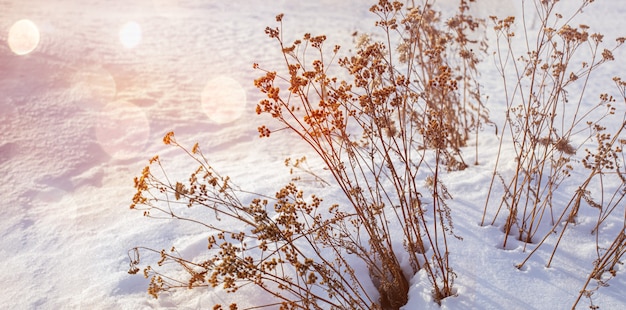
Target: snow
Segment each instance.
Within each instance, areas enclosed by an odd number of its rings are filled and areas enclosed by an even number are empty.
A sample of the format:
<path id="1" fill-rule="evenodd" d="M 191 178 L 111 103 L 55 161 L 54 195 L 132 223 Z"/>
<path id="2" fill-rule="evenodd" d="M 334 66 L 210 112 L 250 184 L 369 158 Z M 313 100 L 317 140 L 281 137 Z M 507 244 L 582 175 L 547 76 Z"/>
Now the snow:
<path id="1" fill-rule="evenodd" d="M 129 275 L 127 250 L 138 245 L 160 248 L 176 247 L 189 256 L 201 255 L 207 235 L 200 227 L 146 218 L 128 208 L 134 191 L 133 180 L 154 154 L 159 154 L 174 177 L 184 178 L 194 167 L 185 155 L 160 143 L 165 132 L 175 131 L 179 143 L 189 146 L 198 141 L 214 167 L 250 191 L 273 193 L 291 179 L 283 159 L 307 156 L 314 167 L 320 167 L 303 144 L 287 134 L 274 134 L 270 139 L 260 140 L 255 128 L 266 120 L 254 114 L 254 105 L 261 97 L 251 82 L 261 74 L 251 68 L 255 62 L 268 69 L 279 66 L 280 56 L 277 47 L 263 32 L 278 13 L 285 13 L 286 42 L 308 32 L 328 35 L 328 41 L 342 45 L 345 53 L 351 48 L 353 31 L 371 32 L 374 18 L 364 1 L 264 1 L 140 0 L 134 1 L 9 0 L 0 2 L 0 207 L 3 212 L 0 224 L 0 281 L 5 285 L 0 296 L 0 309 L 202 309 L 232 300 L 253 306 L 269 299 L 250 287 L 230 296 L 215 290 L 179 290 L 154 299 L 145 292 L 148 282 L 140 275 Z M 456 232 L 463 240 L 451 239 L 451 263 L 458 277 L 455 283 L 459 296 L 442 300 L 442 309 L 561 309 L 571 307 L 596 257 L 595 237 L 591 234 L 598 212 L 588 207 L 582 214 L 580 223 L 568 230 L 550 269 L 545 266 L 556 238 L 551 238 L 521 270 L 514 267 L 529 254 L 523 243 L 514 240 L 503 250 L 501 224 L 479 226 L 495 159 L 498 140 L 488 128 L 479 135 L 479 166 L 444 175 L 444 181 L 455 200 L 450 201 Z M 623 34 L 625 8 L 610 1 L 598 1 L 586 10 L 584 23 L 605 34 L 609 41 Z M 594 303 L 604 309 L 620 309 L 626 305 L 624 269 L 622 265 L 617 276 L 594 294 Z M 13 53 L 8 43 L 13 24 L 25 18 L 38 27 L 38 44 L 31 53 Z M 491 63 L 485 62 L 483 76 L 492 118 L 500 124 L 503 120 L 502 85 L 489 76 L 497 76 Z M 431 300 L 426 277 L 421 272 L 413 277 L 407 309 L 440 308 Z M 205 99 L 217 96 L 211 90 L 224 79 L 242 103 L 213 114 Z M 476 13 L 484 17 L 494 14 L 519 14 L 516 1 L 482 1 Z M 609 78 L 593 80 L 588 90 L 599 93 L 612 76 L 623 72 L 625 55 L 621 52 L 616 62 L 596 76 Z M 610 219 L 605 229 L 614 234 L 622 228 L 621 210 Z M 325 201 L 333 201 L 333 191 L 309 183 L 310 189 L 329 194 Z M 583 309 L 589 304 L 584 298 L 578 306 Z M 472 162 L 473 148 L 465 152 Z M 558 203 L 567 204 L 566 197 L 560 197 Z M 450 8 L 451 0 L 439 4 Z"/>

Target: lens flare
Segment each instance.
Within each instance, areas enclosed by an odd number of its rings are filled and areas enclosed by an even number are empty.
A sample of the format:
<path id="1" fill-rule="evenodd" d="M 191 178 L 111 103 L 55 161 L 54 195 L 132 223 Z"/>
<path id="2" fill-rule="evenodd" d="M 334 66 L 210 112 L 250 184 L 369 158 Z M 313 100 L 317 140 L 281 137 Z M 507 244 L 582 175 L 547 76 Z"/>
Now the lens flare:
<path id="1" fill-rule="evenodd" d="M 236 120 L 242 116 L 246 103 L 246 93 L 240 83 L 229 77 L 222 76 L 210 80 L 203 89 L 201 96 L 201 100 L 204 111 L 212 121 L 221 124 L 228 123 Z"/>
<path id="2" fill-rule="evenodd" d="M 117 101 L 108 104 L 101 110 L 97 120 L 95 131 L 97 140 L 102 149 L 115 159 L 128 159 L 133 157 L 142 151 L 146 144 L 149 138 L 150 128 L 149 122 L 146 115 L 142 109 L 132 104 Z"/>
<path id="3" fill-rule="evenodd" d="M 123 25 L 119 33 L 120 41 L 122 45 L 126 48 L 130 49 L 136 47 L 141 42 L 142 38 L 142 32 L 141 28 L 139 24 L 131 21 Z"/>
<path id="4" fill-rule="evenodd" d="M 71 90 L 73 98 L 81 98 L 81 107 L 87 109 L 100 110 L 107 104 L 115 99 L 117 88 L 115 81 L 111 74 L 103 68 L 99 67 L 94 67 L 90 68 L 85 68 L 77 72 L 72 76 L 71 81 L 72 86 Z"/>
<path id="5" fill-rule="evenodd" d="M 38 45 L 40 41 L 40 33 L 36 25 L 31 21 L 26 19 L 22 19 L 13 24 L 9 30 L 7 41 L 9 47 L 15 54 L 20 55 L 25 55 L 35 50 Z"/>

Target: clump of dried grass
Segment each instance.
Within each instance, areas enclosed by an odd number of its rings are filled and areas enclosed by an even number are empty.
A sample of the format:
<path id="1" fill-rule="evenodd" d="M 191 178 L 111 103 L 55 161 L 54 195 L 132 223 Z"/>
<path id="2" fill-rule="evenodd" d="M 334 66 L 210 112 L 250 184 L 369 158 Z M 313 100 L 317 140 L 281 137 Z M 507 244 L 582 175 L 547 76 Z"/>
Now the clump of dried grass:
<path id="1" fill-rule="evenodd" d="M 276 17 L 281 27 L 267 28 L 266 33 L 278 42 L 283 52 L 287 73 L 282 76 L 276 72 L 256 67 L 266 74 L 254 83 L 267 97 L 257 105 L 257 113 L 269 115 L 281 124 L 279 129 L 288 129 L 304 140 L 322 160 L 349 203 L 350 211 L 355 213 L 353 228 L 368 241 L 353 245 L 358 250 L 356 254 L 366 262 L 380 294 L 380 302 L 383 307 L 395 309 L 406 303 L 408 280 L 399 263 L 398 254 L 402 251 L 408 254 L 412 268 L 408 274 L 424 269 L 432 282 L 434 299 L 438 301 L 455 293 L 452 286 L 455 275 L 450 264 L 447 238 L 452 229 L 452 216 L 446 200 L 451 198 L 440 178 L 442 170 L 458 170 L 468 167 L 459 150 L 466 145 L 472 131 L 488 120 L 475 80 L 478 58 L 470 49 L 467 33 L 478 29 L 480 22 L 467 15 L 468 3 L 461 0 L 458 14 L 448 21 L 444 30 L 439 15 L 428 3 L 407 10 L 398 2 L 381 1 L 370 9 L 381 19 L 375 24 L 383 30 L 383 41 L 377 41 L 366 35 L 359 37 L 355 55 L 337 59 L 338 65 L 346 70 L 348 79 L 342 79 L 330 75 L 330 68 L 339 50 L 338 45 L 332 48 L 331 62 L 325 63 L 324 36 L 307 35 L 289 45 L 282 38 L 282 15 Z M 391 226 L 397 226 L 401 228 L 404 250 L 394 244 Z M 269 137 L 273 131 L 265 125 L 258 128 L 261 137 Z M 427 190 L 433 206 L 426 207 L 421 198 Z M 424 188 L 424 174 L 430 174 L 431 186 Z M 434 166 L 422 167 L 429 157 L 433 158 Z M 399 43 L 395 52 L 390 44 L 396 39 Z M 306 57 L 314 57 L 313 61 L 305 62 Z M 281 85 L 288 90 L 281 94 Z"/>
<path id="2" fill-rule="evenodd" d="M 571 20 L 593 1 L 581 1 L 579 9 L 570 17 L 558 13 L 558 1 L 536 1 L 530 5 L 539 22 L 536 32 L 530 28 L 527 19 L 521 20 L 522 34 L 514 32 L 515 17 L 500 18 L 492 17 L 497 38 L 494 59 L 499 68 L 504 88 L 507 108 L 504 129 L 501 133 L 498 161 L 505 144 L 510 143 L 515 154 L 515 170 L 508 174 L 501 170 L 499 160 L 495 166 L 488 197 L 485 202 L 482 224 L 494 224 L 503 218 L 505 235 L 502 246 L 506 248 L 510 235 L 526 244 L 536 244 L 526 259 L 516 266 L 521 269 L 550 236 L 558 235 L 557 241 L 547 262 L 549 268 L 567 228 L 576 223 L 581 208 L 587 205 L 600 211 L 597 224 L 593 232 L 598 240 L 610 240 L 614 236 L 601 236 L 601 226 L 611 213 L 623 209 L 624 181 L 622 142 L 624 138 L 623 130 L 626 123 L 626 112 L 616 121 L 621 124 L 618 128 L 608 129 L 601 124 L 608 119 L 618 117 L 615 98 L 608 94 L 601 94 L 596 104 L 591 105 L 586 87 L 594 72 L 600 67 L 615 60 L 613 53 L 626 39 L 618 38 L 614 46 L 606 49 L 603 34 L 592 33 L 587 25 L 572 26 Z M 590 297 L 592 292 L 586 289 L 592 278 L 604 283 L 600 276 L 605 270 L 611 271 L 624 253 L 623 228 L 608 249 L 601 251 L 598 245 L 598 259 L 574 307 L 582 295 Z M 486 217 L 492 207 L 493 189 L 499 178 L 504 193 L 497 205 L 490 221 Z M 558 195 L 570 196 L 569 204 L 562 206 L 553 204 L 553 197 Z M 561 189 L 561 184 L 573 182 L 578 189 L 572 194 Z M 620 96 L 626 100 L 624 85 L 620 78 L 614 78 Z M 569 179 L 573 172 L 588 171 L 588 176 L 576 180 Z M 526 47 L 520 55 L 515 49 L 516 41 Z M 598 147 L 594 150 L 585 147 L 583 155 L 581 149 L 592 142 Z M 605 188 L 604 184 L 623 184 L 614 188 Z M 600 191 L 591 193 L 592 187 Z"/>
<path id="3" fill-rule="evenodd" d="M 379 17 L 382 42 L 367 34 L 356 37 L 356 51 L 349 57 L 339 57 L 340 46 L 325 47 L 326 36 L 308 34 L 290 44 L 283 40 L 282 15 L 277 16 L 278 27 L 268 27 L 265 33 L 279 44 L 285 67 L 274 71 L 253 65 L 264 73 L 254 84 L 266 97 L 255 107 L 258 114 L 270 116 L 273 121 L 258 128 L 260 137 L 269 137 L 285 129 L 309 145 L 333 180 L 326 180 L 306 164 L 306 157 L 285 160 L 286 167 L 305 173 L 314 182 L 341 189 L 342 199 L 324 208 L 322 196 L 306 196 L 295 183 L 286 185 L 274 195 L 254 194 L 258 197 L 245 203 L 238 197 L 245 192 L 211 167 L 196 143 L 190 151 L 177 143 L 172 132 L 163 141 L 184 150 L 199 165 L 187 182 L 171 182 L 157 156 L 135 181 L 136 193 L 132 207 L 153 218 L 157 214 L 202 225 L 215 234 L 207 239 L 209 258 L 197 261 L 182 257 L 174 248 L 169 251 L 138 247 L 131 250 L 131 273 L 139 273 L 140 252 L 153 252 L 159 257 L 158 266 L 174 261 L 188 276 L 182 281 L 149 266 L 143 269 L 144 275 L 151 278 L 149 293 L 156 297 L 162 292 L 177 287 L 222 286 L 228 293 L 252 283 L 276 298 L 280 309 L 362 308 L 397 309 L 407 302 L 410 275 L 423 270 L 431 282 L 433 299 L 438 302 L 456 293 L 448 238 L 454 237 L 452 211 L 446 203 L 453 197 L 441 180 L 443 172 L 468 168 L 461 151 L 482 125 L 490 122 L 479 90 L 476 47 L 486 48 L 484 42 L 471 41 L 468 34 L 478 30 L 482 22 L 468 15 L 469 2 L 461 0 L 458 13 L 444 23 L 427 1 L 408 9 L 399 2 L 381 0 L 370 10 Z M 546 265 L 550 265 L 566 229 L 576 223 L 581 208 L 589 206 L 598 210 L 598 220 L 592 233 L 596 234 L 598 256 L 574 305 L 614 278 L 626 250 L 624 228 L 614 236 L 599 235 L 610 215 L 623 211 L 626 179 L 624 160 L 626 113 L 622 116 L 621 127 L 608 129 L 601 124 L 605 119 L 618 117 L 617 98 L 626 98 L 626 83 L 616 77 L 614 81 L 620 97 L 602 94 L 594 106 L 589 107 L 586 86 L 596 68 L 614 60 L 613 51 L 626 40 L 618 37 L 616 47 L 604 48 L 602 34 L 590 33 L 588 25 L 570 26 L 571 19 L 556 12 L 557 1 L 533 1 L 540 26 L 534 35 L 523 20 L 522 40 L 527 48 L 520 56 L 514 48 L 516 18 L 492 18 L 497 36 L 495 58 L 500 70 L 506 98 L 506 121 L 500 133 L 500 152 L 511 142 L 516 167 L 512 174 L 502 170 L 499 153 L 483 214 L 483 224 L 503 222 L 504 238 L 502 246 L 506 248 L 510 236 L 535 247 L 517 267 L 521 268 L 553 234 L 558 238 Z M 553 196 L 564 195 L 561 187 L 574 172 L 587 171 L 566 206 L 553 206 Z M 180 216 L 179 208 L 202 207 L 214 212 L 216 221 L 206 221 Z M 368 268 L 368 275 L 358 275 L 352 267 L 353 259 L 362 261 Z M 492 212 L 495 182 L 500 179 L 503 195 Z M 227 217 L 241 224 L 237 228 L 219 226 L 220 219 Z M 580 63 L 575 56 L 588 51 L 590 58 Z M 401 257 L 409 257 L 409 267 L 400 264 Z M 607 248 L 600 247 L 600 240 L 612 240 Z M 376 293 L 367 289 L 367 280 L 374 284 Z M 605 182 L 623 185 L 604 188 Z M 581 10 L 593 1 L 582 1 Z M 157 167 L 160 173 L 154 175 L 151 167 Z"/>
<path id="4" fill-rule="evenodd" d="M 211 167 L 197 144 L 190 151 L 178 144 L 170 132 L 163 141 L 182 149 L 199 164 L 187 182 L 171 181 L 157 156 L 135 181 L 136 193 L 131 208 L 143 210 L 146 216 L 162 215 L 198 224 L 215 233 L 208 241 L 209 259 L 194 261 L 180 256 L 177 252 L 138 247 L 131 250 L 131 273 L 139 273 L 140 252 L 158 253 L 158 266 L 174 261 L 187 273 L 187 280 L 174 279 L 149 266 L 144 268 L 144 276 L 152 278 L 149 293 L 156 297 L 162 292 L 177 287 L 219 286 L 232 293 L 243 285 L 254 284 L 278 299 L 281 309 L 349 308 L 398 309 L 407 302 L 410 275 L 424 269 L 431 283 L 433 299 L 438 302 L 457 293 L 453 286 L 455 276 L 449 256 L 448 239 L 454 236 L 451 211 L 446 202 L 452 198 L 440 178 L 444 171 L 466 169 L 460 149 L 467 145 L 472 133 L 489 120 L 476 82 L 478 57 L 470 46 L 485 47 L 484 42 L 469 41 L 468 34 L 477 30 L 482 21 L 468 16 L 469 2 L 461 0 L 458 14 L 444 22 L 428 2 L 409 8 L 397 1 L 381 0 L 370 10 L 380 18 L 376 24 L 381 30 L 383 41 L 376 41 L 370 36 L 359 37 L 355 55 L 336 59 L 340 46 L 333 46 L 330 60 L 325 46 L 326 36 L 308 34 L 289 45 L 282 38 L 282 14 L 276 18 L 281 27 L 266 28 L 266 34 L 279 43 L 286 71 L 282 74 L 253 65 L 266 73 L 254 83 L 266 97 L 257 104 L 257 113 L 269 115 L 281 125 L 277 130 L 270 125 L 259 126 L 259 137 L 270 137 L 278 130 L 287 129 L 306 142 L 332 175 L 332 182 L 325 181 L 315 172 L 303 167 L 304 159 L 286 161 L 286 165 L 303 170 L 315 180 L 337 186 L 343 194 L 342 202 L 322 208 L 322 196 L 307 197 L 293 184 L 286 185 L 273 197 L 262 196 L 244 204 L 238 196 L 241 190 Z M 212 211 L 218 221 L 209 222 L 180 216 L 180 207 L 202 207 Z M 365 279 L 353 270 L 349 259 L 360 259 L 370 271 Z M 225 217 L 240 223 L 241 228 L 220 227 L 219 220 Z M 331 67 L 344 69 L 344 79 L 330 75 Z M 368 291 L 362 281 L 372 281 L 377 292 Z M 409 268 L 400 264 L 400 256 L 409 258 Z M 152 173 L 155 165 L 161 173 Z"/>

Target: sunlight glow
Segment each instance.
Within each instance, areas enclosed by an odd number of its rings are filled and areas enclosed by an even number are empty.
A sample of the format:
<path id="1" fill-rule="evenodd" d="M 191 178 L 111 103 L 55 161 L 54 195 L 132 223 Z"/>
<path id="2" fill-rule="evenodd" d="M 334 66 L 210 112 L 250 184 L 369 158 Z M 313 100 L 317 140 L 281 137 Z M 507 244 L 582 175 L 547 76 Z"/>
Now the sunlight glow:
<path id="1" fill-rule="evenodd" d="M 75 98 L 81 98 L 82 107 L 97 110 L 101 109 L 107 104 L 115 99 L 117 88 L 115 81 L 111 74 L 105 69 L 101 67 L 89 67 L 75 73 L 71 79 L 73 87 L 72 90 L 72 96 Z"/>
<path id="2" fill-rule="evenodd" d="M 123 25 L 119 33 L 120 41 L 122 45 L 126 48 L 133 48 L 137 46 L 141 42 L 142 38 L 142 32 L 141 28 L 139 24 L 131 21 Z"/>
<path id="3" fill-rule="evenodd" d="M 96 123 L 96 138 L 102 149 L 115 159 L 126 159 L 131 158 L 140 153 L 146 145 L 149 138 L 150 130 L 149 122 L 146 115 L 142 109 L 130 103 L 116 101 L 108 104 L 101 110 Z"/>
<path id="4" fill-rule="evenodd" d="M 220 76 L 209 81 L 204 88 L 201 95 L 201 100 L 204 111 L 212 121 L 221 124 L 228 123 L 236 120 L 242 116 L 246 103 L 246 93 L 240 83 L 230 77 Z"/>
<path id="5" fill-rule="evenodd" d="M 38 45 L 40 41 L 40 33 L 36 25 L 31 21 L 26 19 L 22 19 L 13 24 L 9 30 L 7 41 L 9 47 L 15 54 L 20 55 L 25 55 L 33 51 Z"/>

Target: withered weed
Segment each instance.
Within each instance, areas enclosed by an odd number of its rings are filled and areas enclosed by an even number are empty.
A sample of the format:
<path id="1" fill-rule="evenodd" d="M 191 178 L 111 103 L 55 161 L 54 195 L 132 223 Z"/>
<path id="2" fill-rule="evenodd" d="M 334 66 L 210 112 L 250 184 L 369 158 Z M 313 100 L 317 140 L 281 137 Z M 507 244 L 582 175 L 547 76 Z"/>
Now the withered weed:
<path id="1" fill-rule="evenodd" d="M 136 247 L 129 252 L 132 273 L 139 273 L 144 252 L 159 256 L 157 263 L 143 268 L 143 275 L 151 278 L 148 292 L 155 297 L 171 288 L 220 287 L 230 293 L 252 283 L 277 301 L 263 306 L 285 309 L 398 309 L 407 303 L 410 276 L 422 271 L 427 275 L 435 303 L 456 294 L 454 262 L 450 259 L 450 238 L 463 239 L 454 232 L 453 211 L 448 204 L 454 195 L 442 181 L 443 174 L 471 168 L 462 154 L 486 124 L 492 124 L 479 83 L 479 63 L 488 49 L 485 41 L 470 39 L 487 23 L 468 14 L 471 1 L 460 0 L 457 13 L 444 21 L 428 0 L 409 6 L 397 1 L 381 0 L 371 7 L 380 36 L 355 34 L 356 49 L 350 56 L 341 56 L 341 46 L 327 46 L 327 36 L 306 34 L 301 39 L 286 43 L 283 38 L 283 14 L 276 17 L 277 26 L 265 28 L 265 33 L 278 44 L 283 68 L 268 68 L 253 64 L 263 74 L 253 82 L 264 97 L 255 107 L 258 115 L 269 116 L 257 130 L 261 139 L 288 133 L 303 141 L 323 167 L 323 173 L 308 166 L 306 156 L 284 160 L 294 178 L 272 196 L 239 189 L 233 181 L 213 169 L 197 144 L 190 149 L 178 144 L 172 132 L 164 136 L 164 142 L 184 150 L 198 165 L 186 182 L 171 180 L 159 158 L 155 156 L 135 181 L 136 192 L 131 207 L 150 217 L 166 217 L 201 225 L 212 233 L 207 241 L 207 255 L 200 259 L 185 258 L 176 251 Z M 626 175 L 624 157 L 626 114 L 618 101 L 626 98 L 626 82 L 614 77 L 618 95 L 601 94 L 595 104 L 586 104 L 590 97 L 586 88 L 595 70 L 614 60 L 613 52 L 626 41 L 622 38 L 606 49 L 603 37 L 585 25 L 571 26 L 572 17 L 557 13 L 558 1 L 535 0 L 531 3 L 539 25 L 535 31 L 525 19 L 520 34 L 514 31 L 519 22 L 513 17 L 491 17 L 496 38 L 493 57 L 503 83 L 505 111 L 503 126 L 496 129 L 500 144 L 483 210 L 482 225 L 502 225 L 504 249 L 512 236 L 531 250 L 517 268 L 522 268 L 551 236 L 557 239 L 546 264 L 549 268 L 567 228 L 576 224 L 581 208 L 588 206 L 598 210 L 597 222 L 592 233 L 596 235 L 597 257 L 573 307 L 584 297 L 590 297 L 613 277 L 626 251 L 625 229 L 616 235 L 604 235 L 603 229 L 611 215 L 624 211 Z M 325 201 L 322 192 L 306 196 L 300 187 L 307 182 L 339 190 L 340 201 Z M 207 208 L 214 220 L 202 220 L 183 216 L 181 210 L 193 207 Z M 177 278 L 156 268 L 172 262 L 187 275 Z M 603 122 L 622 116 L 620 128 L 604 128 Z M 571 197 L 566 205 L 554 205 L 555 195 Z M 353 266 L 355 260 L 366 266 L 367 274 L 359 273 Z M 507 171 L 502 161 L 514 159 L 514 171 Z M 562 189 L 573 182 L 578 190 L 568 193 Z M 578 14 L 594 1 L 582 0 Z M 584 172 L 584 177 L 572 181 L 571 174 Z M 473 163 L 479 165 L 478 140 Z M 602 247 L 600 242 L 609 240 L 610 246 Z"/>

